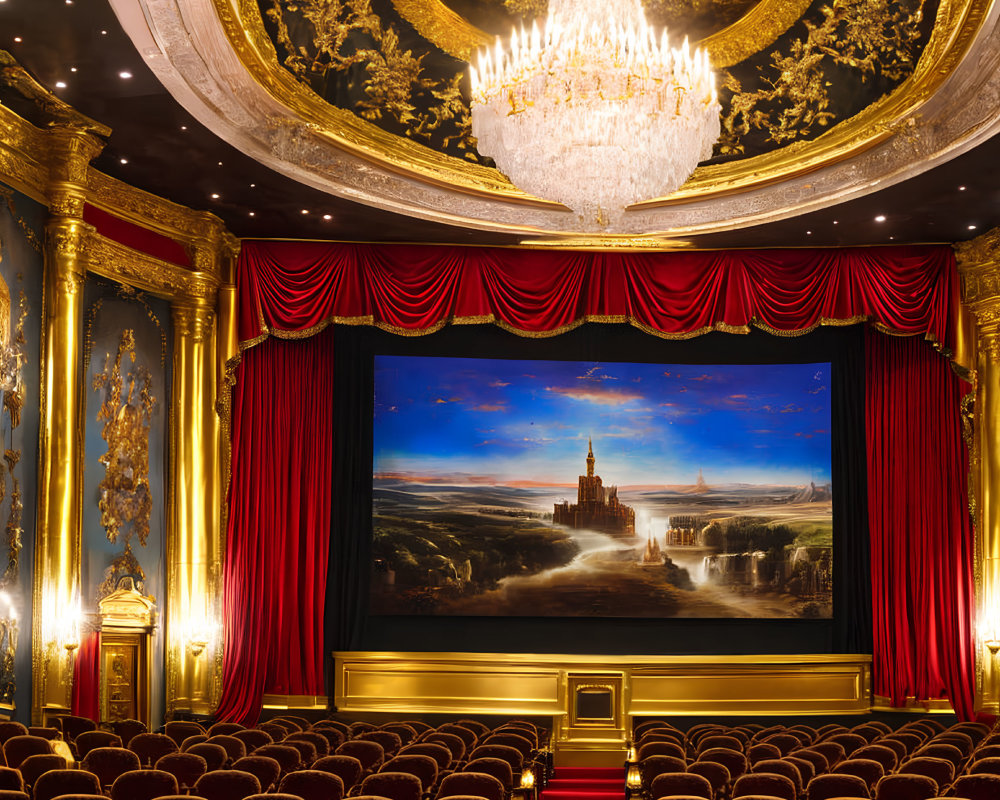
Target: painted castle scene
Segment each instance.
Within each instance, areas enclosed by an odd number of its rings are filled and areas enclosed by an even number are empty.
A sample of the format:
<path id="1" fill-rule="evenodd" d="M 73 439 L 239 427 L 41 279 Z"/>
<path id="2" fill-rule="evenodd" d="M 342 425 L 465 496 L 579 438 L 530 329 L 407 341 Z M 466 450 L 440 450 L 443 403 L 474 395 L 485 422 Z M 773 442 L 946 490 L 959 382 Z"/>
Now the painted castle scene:
<path id="1" fill-rule="evenodd" d="M 375 362 L 372 613 L 389 615 L 830 618 L 832 596 L 832 529 L 830 364 L 682 365 L 377 356 Z"/>

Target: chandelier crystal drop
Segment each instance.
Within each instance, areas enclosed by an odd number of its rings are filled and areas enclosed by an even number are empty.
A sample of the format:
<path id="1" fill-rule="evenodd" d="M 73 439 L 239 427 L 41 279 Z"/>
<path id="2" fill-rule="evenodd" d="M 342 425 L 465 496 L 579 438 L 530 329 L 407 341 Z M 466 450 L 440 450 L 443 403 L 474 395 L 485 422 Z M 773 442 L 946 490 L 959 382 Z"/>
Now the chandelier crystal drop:
<path id="1" fill-rule="evenodd" d="M 671 48 L 665 28 L 660 36 L 646 24 L 640 0 L 550 0 L 548 18 L 543 25 L 514 31 L 506 44 L 498 37 L 495 47 L 479 51 L 478 66 L 471 67 L 472 101 L 472 130 L 481 154 L 492 157 L 501 171 L 519 188 L 538 197 L 561 202 L 580 214 L 585 228 L 608 227 L 619 221 L 627 205 L 670 194 L 685 182 L 700 161 L 710 157 L 720 133 L 720 110 L 707 51 L 691 52 L 686 37 L 680 48 Z"/>

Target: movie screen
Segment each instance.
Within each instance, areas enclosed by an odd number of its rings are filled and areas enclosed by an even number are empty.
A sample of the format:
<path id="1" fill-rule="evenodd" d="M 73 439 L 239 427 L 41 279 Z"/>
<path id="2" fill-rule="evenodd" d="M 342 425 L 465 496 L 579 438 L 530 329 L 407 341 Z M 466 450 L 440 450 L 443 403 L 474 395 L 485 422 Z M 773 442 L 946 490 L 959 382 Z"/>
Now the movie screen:
<path id="1" fill-rule="evenodd" d="M 376 355 L 373 443 L 373 560 L 371 613 L 389 615 L 830 618 L 833 598 L 830 363 L 710 365 L 514 360 Z"/>

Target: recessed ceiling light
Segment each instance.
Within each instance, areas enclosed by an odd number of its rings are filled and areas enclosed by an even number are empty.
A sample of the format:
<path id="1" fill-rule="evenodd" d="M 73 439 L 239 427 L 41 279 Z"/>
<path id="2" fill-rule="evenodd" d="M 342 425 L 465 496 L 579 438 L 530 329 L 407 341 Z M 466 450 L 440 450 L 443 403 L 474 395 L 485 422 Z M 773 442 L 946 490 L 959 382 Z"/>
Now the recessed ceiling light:
<path id="1" fill-rule="evenodd" d="M 73 66 L 75 67 L 71 67 L 70 70 L 72 73 L 76 73 L 78 71 L 77 67 Z"/>
<path id="2" fill-rule="evenodd" d="M 876 222 L 877 222 L 881 223 L 886 221 L 886 216 L 884 215 L 879 215 L 874 218 Z"/>
<path id="3" fill-rule="evenodd" d="M 807 230 L 806 233 L 806 235 L 811 235 L 812 233 L 812 231 L 811 230 Z"/>
<path id="4" fill-rule="evenodd" d="M 210 195 L 211 199 L 219 199 L 220 197 L 221 196 L 217 193 L 213 193 Z"/>
<path id="5" fill-rule="evenodd" d="M 958 187 L 958 191 L 964 191 L 966 190 L 966 186 L 962 185 Z"/>
<path id="6" fill-rule="evenodd" d="M 218 164 L 218 166 L 223 166 L 223 162 L 221 161 L 219 161 Z"/>
<path id="7" fill-rule="evenodd" d="M 894 236 L 889 236 L 889 240 L 894 240 Z"/>
<path id="8" fill-rule="evenodd" d="M 328 214 L 324 214 L 326 215 L 323 215 L 323 220 L 328 221 L 332 220 L 332 215 Z"/>
<path id="9" fill-rule="evenodd" d="M 309 213 L 308 209 L 302 209 L 301 212 L 301 214 L 306 215 Z"/>
<path id="10" fill-rule="evenodd" d="M 118 76 L 122 79 L 130 79 L 133 77 L 131 72 L 127 71 L 121 71 Z"/>
<path id="11" fill-rule="evenodd" d="M 968 230 L 974 230 L 978 227 L 976 225 L 972 224 L 971 224 L 967 226 Z"/>
<path id="12" fill-rule="evenodd" d="M 250 211 L 248 215 L 252 217 L 255 216 L 255 212 L 254 211 Z"/>
<path id="13" fill-rule="evenodd" d="M 128 160 L 125 158 L 121 158 L 120 161 L 120 163 L 124 165 L 128 163 Z"/>
<path id="14" fill-rule="evenodd" d="M 181 131 L 185 131 L 187 130 L 187 126 L 185 125 L 180 126 L 180 128 Z"/>
<path id="15" fill-rule="evenodd" d="M 833 225 L 838 225 L 839 223 L 839 221 L 837 220 L 833 220 Z"/>
<path id="16" fill-rule="evenodd" d="M 63 81 L 57 81 L 55 84 L 56 88 L 57 88 L 61 89 L 66 88 L 67 84 Z"/>
<path id="17" fill-rule="evenodd" d="M 256 184 L 255 183 L 251 183 L 250 186 L 250 188 L 255 188 Z"/>
<path id="18" fill-rule="evenodd" d="M 106 30 L 101 30 L 101 35 L 107 35 L 108 31 Z"/>
<path id="19" fill-rule="evenodd" d="M 20 43 L 24 40 L 21 38 L 23 37 L 17 36 L 12 40 L 16 43 Z"/>

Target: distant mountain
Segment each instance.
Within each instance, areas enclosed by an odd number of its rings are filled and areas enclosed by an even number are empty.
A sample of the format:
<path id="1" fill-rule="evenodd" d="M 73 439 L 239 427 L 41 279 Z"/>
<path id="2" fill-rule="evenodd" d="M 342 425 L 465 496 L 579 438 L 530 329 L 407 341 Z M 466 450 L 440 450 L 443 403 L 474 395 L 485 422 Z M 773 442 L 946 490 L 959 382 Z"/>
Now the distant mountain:
<path id="1" fill-rule="evenodd" d="M 793 503 L 802 503 L 830 501 L 832 497 L 831 487 L 829 483 L 822 486 L 817 486 L 814 482 L 810 482 L 809 487 L 804 487 L 790 498 L 788 502 Z"/>

